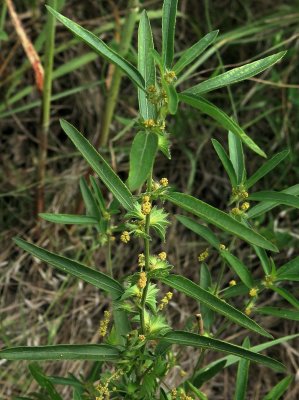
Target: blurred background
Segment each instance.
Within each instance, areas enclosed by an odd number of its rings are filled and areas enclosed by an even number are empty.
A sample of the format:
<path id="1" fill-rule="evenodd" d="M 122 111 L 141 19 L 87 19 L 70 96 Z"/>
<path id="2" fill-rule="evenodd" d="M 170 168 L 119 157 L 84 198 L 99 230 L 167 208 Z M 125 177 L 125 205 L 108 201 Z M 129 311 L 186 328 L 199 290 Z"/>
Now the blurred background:
<path id="1" fill-rule="evenodd" d="M 45 129 L 43 125 L 42 95 L 36 83 L 35 74 L 22 45 L 15 21 L 6 8 L 13 2 L 17 16 L 41 60 L 41 65 L 45 67 L 45 51 L 47 31 L 45 2 L 40 0 L 1 1 L 0 6 L 0 144 L 1 148 L 0 193 L 0 346 L 33 345 L 68 343 L 98 342 L 97 331 L 102 312 L 109 304 L 107 298 L 89 285 L 63 275 L 20 251 L 11 241 L 14 236 L 19 235 L 48 249 L 77 259 L 100 269 L 104 268 L 105 254 L 96 235 L 90 228 L 65 227 L 38 220 L 37 211 L 69 213 L 84 212 L 79 190 L 79 179 L 90 171 L 60 127 L 58 118 L 64 118 L 73 124 L 97 147 L 123 179 L 127 179 L 130 142 L 135 132 L 131 123 L 139 114 L 135 88 L 126 78 L 122 79 L 116 99 L 115 113 L 108 125 L 107 143 L 102 142 L 103 121 L 107 121 L 107 103 L 115 69 L 76 39 L 60 23 L 56 26 L 49 124 L 45 146 L 48 155 L 44 159 L 45 174 L 41 176 L 41 138 Z M 226 88 L 208 94 L 207 98 L 230 114 L 237 115 L 239 123 L 268 155 L 290 148 L 289 157 L 256 186 L 255 190 L 281 190 L 298 183 L 299 117 L 299 6 L 299 1 L 180 0 L 176 34 L 175 50 L 177 55 L 211 30 L 220 29 L 215 46 L 189 70 L 179 88 L 184 89 L 224 69 L 229 69 L 283 50 L 289 50 L 283 61 L 257 77 L 233 86 L 229 96 Z M 212 147 L 211 137 L 216 138 L 227 148 L 227 133 L 208 118 L 184 105 L 179 107 L 178 115 L 168 119 L 168 130 L 171 134 L 172 148 L 172 162 L 159 155 L 155 170 L 155 178 L 167 177 L 172 185 L 226 211 L 231 190 L 230 184 Z M 127 1 L 99 0 L 59 0 L 58 6 L 63 14 L 90 30 L 116 49 L 120 49 L 123 23 L 129 12 Z M 296 211 L 276 208 L 267 216 L 258 220 L 262 234 L 274 239 L 281 251 L 274 260 L 279 266 L 299 253 L 299 220 Z M 198 253 L 205 249 L 205 243 L 174 222 L 169 231 L 169 240 L 163 248 L 178 271 L 198 282 Z M 0 362 L 0 399 L 9 399 L 36 389 L 24 362 Z M 252 366 L 248 398 L 259 399 L 280 379 L 275 373 L 263 367 Z M 235 369 L 231 366 L 202 388 L 212 399 L 232 399 Z M 137 267 L 132 260 L 139 251 L 139 243 L 125 246 L 116 238 L 113 254 L 113 262 L 118 275 Z M 181 328 L 196 310 L 196 304 L 177 294 L 169 306 L 169 317 L 175 326 Z M 140 1 L 140 11 L 145 7 L 149 11 L 156 48 L 160 49 L 162 0 Z M 292 342 L 270 350 L 267 354 L 278 358 L 286 364 L 289 372 L 294 373 L 299 365 L 296 343 Z M 57 375 L 84 374 L 89 368 L 88 364 L 80 362 L 44 363 L 45 372 Z M 262 323 L 275 337 L 295 333 L 298 328 L 294 322 L 264 316 Z M 248 175 L 262 164 L 262 159 L 245 148 Z M 127 59 L 136 64 L 137 22 L 131 43 L 127 43 Z M 240 344 L 244 337 L 237 327 L 233 327 L 224 333 L 222 337 Z M 216 254 L 209 264 L 213 277 L 217 276 L 219 261 Z M 180 366 L 187 372 L 192 369 L 193 356 L 189 354 Z M 252 257 L 250 267 L 256 271 L 256 277 L 263 276 L 258 261 Z M 285 398 L 289 400 L 299 397 L 298 387 L 292 386 Z M 240 244 L 235 252 L 241 257 L 248 257 L 248 249 Z M 253 336 L 252 344 L 261 340 Z M 211 353 L 209 360 L 220 355 Z M 233 277 L 227 272 L 227 282 Z M 240 298 L 239 309 L 244 304 Z M 70 398 L 66 391 L 63 398 Z"/>

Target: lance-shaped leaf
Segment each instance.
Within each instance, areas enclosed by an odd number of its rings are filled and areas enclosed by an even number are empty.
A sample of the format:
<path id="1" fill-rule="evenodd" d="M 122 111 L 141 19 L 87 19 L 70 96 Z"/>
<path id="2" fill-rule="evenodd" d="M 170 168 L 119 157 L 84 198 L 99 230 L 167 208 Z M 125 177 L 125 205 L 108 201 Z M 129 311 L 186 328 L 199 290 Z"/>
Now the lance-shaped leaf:
<path id="1" fill-rule="evenodd" d="M 267 157 L 261 148 L 248 136 L 246 134 L 240 126 L 231 118 L 223 111 L 202 97 L 189 93 L 182 92 L 184 93 L 179 94 L 179 99 L 184 102 L 199 110 L 203 113 L 208 115 L 215 120 L 224 128 L 240 138 L 249 148 L 255 152 L 263 157 Z"/>
<path id="2" fill-rule="evenodd" d="M 156 81 L 155 70 L 155 64 L 153 54 L 153 49 L 154 47 L 152 33 L 149 19 L 147 14 L 145 10 L 144 10 L 141 15 L 138 32 L 138 69 L 143 78 L 145 82 L 145 87 L 147 88 L 152 85 L 155 85 Z M 143 89 L 138 89 L 139 108 L 141 116 L 145 119 L 156 119 L 156 114 L 155 107 L 148 99 L 147 94 Z"/>
<path id="3" fill-rule="evenodd" d="M 51 400 L 63 400 L 56 390 L 53 384 L 48 377 L 44 374 L 40 366 L 36 363 L 30 363 L 29 368 L 30 372 L 33 377 L 38 383 L 48 394 Z"/>
<path id="4" fill-rule="evenodd" d="M 299 208 L 299 198 L 290 194 L 272 191 L 261 191 L 259 192 L 253 193 L 252 192 L 248 198 L 249 200 L 260 201 L 274 201 L 278 203 L 280 205 L 285 205 L 296 208 Z"/>
<path id="5" fill-rule="evenodd" d="M 171 115 L 175 115 L 177 111 L 179 98 L 175 88 L 173 84 L 167 84 L 164 86 L 167 94 L 168 102 L 168 110 Z"/>
<path id="6" fill-rule="evenodd" d="M 220 252 L 221 256 L 231 267 L 234 271 L 239 277 L 242 282 L 249 288 L 253 288 L 254 284 L 254 282 L 252 276 L 246 266 L 236 257 L 228 251 L 224 250 Z"/>
<path id="7" fill-rule="evenodd" d="M 242 184 L 246 176 L 245 160 L 243 148 L 242 141 L 240 137 L 230 131 L 229 130 L 228 135 L 229 157 L 234 169 L 236 176 L 237 183 L 238 185 Z"/>
<path id="8" fill-rule="evenodd" d="M 281 399 L 283 395 L 286 391 L 292 382 L 293 381 L 293 377 L 292 376 L 288 376 L 284 378 L 270 390 L 270 392 L 261 400 L 277 400 Z"/>
<path id="9" fill-rule="evenodd" d="M 176 20 L 177 6 L 178 0 L 164 0 L 163 6 L 162 25 L 162 61 L 164 69 L 171 68 L 173 60 L 174 52 L 174 46 L 175 26 Z"/>
<path id="10" fill-rule="evenodd" d="M 284 371 L 285 369 L 284 365 L 277 361 L 271 358 L 251 351 L 243 347 L 226 342 L 221 340 L 203 336 L 193 333 L 182 331 L 172 331 L 163 336 L 163 340 L 169 343 L 175 344 L 195 347 L 219 351 L 232 354 L 242 358 L 248 359 L 248 360 L 265 365 L 270 368 L 276 371 Z"/>
<path id="11" fill-rule="evenodd" d="M 211 309 L 223 315 L 229 319 L 242 326 L 248 329 L 267 337 L 271 337 L 272 336 L 262 328 L 254 321 L 249 318 L 244 314 L 227 303 L 214 295 L 203 289 L 201 287 L 190 280 L 184 277 L 176 275 L 168 275 L 170 276 L 159 278 L 162 282 L 196 300 L 204 304 Z"/>
<path id="12" fill-rule="evenodd" d="M 219 31 L 215 29 L 215 31 L 210 32 L 189 48 L 186 50 L 184 52 L 174 66 L 173 69 L 177 75 L 187 66 L 191 63 L 209 46 L 214 42 L 217 36 Z"/>
<path id="13" fill-rule="evenodd" d="M 258 74 L 267 69 L 279 61 L 286 54 L 285 50 L 276 54 L 266 57 L 262 59 L 228 71 L 223 73 L 219 75 L 206 80 L 197 85 L 186 90 L 184 93 L 201 94 L 209 92 L 216 89 L 236 83 L 252 77 Z"/>
<path id="14" fill-rule="evenodd" d="M 237 179 L 235 171 L 232 163 L 228 156 L 223 147 L 217 140 L 213 139 L 212 138 L 212 143 L 215 150 L 223 166 L 229 177 L 232 187 L 236 187 L 237 185 Z"/>
<path id="15" fill-rule="evenodd" d="M 255 252 L 261 262 L 261 264 L 265 273 L 265 275 L 270 275 L 271 273 L 271 265 L 270 260 L 265 250 L 257 246 L 253 246 Z"/>
<path id="16" fill-rule="evenodd" d="M 246 398 L 246 391 L 248 380 L 248 376 L 250 360 L 242 358 L 239 362 L 236 380 L 236 387 L 234 396 L 234 400 L 245 400 Z M 250 347 L 250 342 L 248 337 L 246 337 L 242 345 L 244 347 L 247 349 Z"/>
<path id="17" fill-rule="evenodd" d="M 299 310 L 299 301 L 294 295 L 284 288 L 272 285 L 271 288 L 271 290 L 275 291 L 277 293 L 282 297 L 290 304 Z"/>
<path id="18" fill-rule="evenodd" d="M 86 225 L 96 225 L 98 222 L 96 218 L 84 215 L 61 214 L 42 213 L 38 215 L 45 220 L 55 223 L 62 224 Z"/>
<path id="19" fill-rule="evenodd" d="M 119 282 L 108 276 L 96 270 L 86 266 L 78 262 L 62 256 L 55 254 L 19 238 L 14 238 L 15 243 L 21 248 L 39 259 L 49 264 L 63 272 L 67 273 L 95 286 L 96 287 L 110 293 L 113 299 L 117 299 L 125 292 Z"/>
<path id="20" fill-rule="evenodd" d="M 141 187 L 149 175 L 154 163 L 154 162 L 158 147 L 158 137 L 155 133 L 147 131 L 139 131 L 135 137 L 132 144 L 130 154 L 130 168 L 129 173 L 128 184 L 129 188 L 133 191 Z"/>
<path id="21" fill-rule="evenodd" d="M 247 189 L 248 189 L 261 179 L 263 177 L 266 175 L 273 169 L 289 154 L 289 150 L 285 150 L 285 151 L 279 153 L 275 155 L 270 159 L 263 164 L 248 180 L 247 178 L 246 185 Z"/>
<path id="22" fill-rule="evenodd" d="M 89 31 L 83 28 L 78 24 L 67 18 L 56 11 L 52 7 L 46 6 L 48 10 L 52 14 L 77 37 L 84 42 L 96 52 L 106 59 L 120 68 L 132 81 L 135 84 L 142 89 L 146 88 L 145 87 L 144 79 L 135 67 L 108 46 L 99 38 L 95 35 Z"/>
<path id="23" fill-rule="evenodd" d="M 279 344 L 295 339 L 299 337 L 299 334 L 296 334 L 292 335 L 286 336 L 273 340 L 254 346 L 250 348 L 250 351 L 257 352 L 259 352 L 272 347 Z M 227 356 L 212 362 L 207 365 L 203 370 L 204 371 L 209 368 L 211 368 L 218 363 L 222 361 L 226 361 L 225 368 L 230 366 L 239 361 L 241 359 L 240 358 L 233 355 L 228 355 L 230 356 Z"/>
<path id="24" fill-rule="evenodd" d="M 120 352 L 116 347 L 104 344 L 87 344 L 85 345 L 55 345 L 47 346 L 25 347 L 8 348 L 0 351 L 0 359 L 15 360 L 33 360 L 37 361 L 48 360 L 87 360 L 108 361 L 119 360 Z"/>
<path id="25" fill-rule="evenodd" d="M 82 176 L 80 179 L 80 188 L 83 199 L 85 206 L 87 215 L 97 219 L 99 222 L 101 218 L 102 217 L 102 213 L 100 208 L 96 201 L 96 200 L 92 192 L 87 183 L 86 179 Z"/>
<path id="26" fill-rule="evenodd" d="M 66 121 L 61 119 L 60 123 L 62 128 L 73 143 L 77 148 L 88 163 L 92 168 L 98 175 L 103 182 L 112 193 L 122 206 L 128 210 L 133 208 L 133 197 L 131 193 L 127 187 L 109 165 L 105 160 L 95 149 L 85 137 L 73 126 Z"/>
<path id="27" fill-rule="evenodd" d="M 250 218 L 255 218 L 269 211 L 275 207 L 280 205 L 280 201 L 264 201 L 249 209 L 248 213 L 247 211 L 247 216 Z M 284 190 L 280 192 L 279 193 L 291 194 L 296 196 L 299 195 L 299 184 L 297 184 Z"/>
<path id="28" fill-rule="evenodd" d="M 210 368 L 206 368 L 200 369 L 198 373 L 196 373 L 192 379 L 193 384 L 197 387 L 201 387 L 202 386 L 204 382 L 206 382 L 210 380 L 221 371 L 222 371 L 225 366 L 226 362 L 225 360 L 224 360 L 217 363 Z"/>
<path id="29" fill-rule="evenodd" d="M 207 242 L 218 250 L 220 245 L 220 242 L 214 233 L 207 227 L 202 225 L 188 217 L 181 215 L 176 215 L 176 219 L 189 229 L 206 240 Z"/>
<path id="30" fill-rule="evenodd" d="M 278 251 L 274 245 L 258 233 L 238 222 L 227 214 L 210 205 L 187 194 L 176 192 L 171 192 L 163 197 L 183 209 L 201 218 L 205 221 L 214 225 L 225 231 L 230 233 L 252 244 L 274 251 Z"/>
<path id="31" fill-rule="evenodd" d="M 276 307 L 260 307 L 255 309 L 255 312 L 266 315 L 269 315 L 274 316 L 279 318 L 288 319 L 295 321 L 299 321 L 299 314 L 298 310 L 292 310 L 284 309 Z"/>

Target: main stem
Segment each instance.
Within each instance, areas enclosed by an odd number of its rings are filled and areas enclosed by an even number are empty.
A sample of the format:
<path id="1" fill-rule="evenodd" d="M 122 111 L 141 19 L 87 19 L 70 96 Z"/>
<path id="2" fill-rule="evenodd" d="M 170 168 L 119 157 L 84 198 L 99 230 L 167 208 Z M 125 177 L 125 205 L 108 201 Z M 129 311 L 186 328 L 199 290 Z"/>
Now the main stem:
<path id="1" fill-rule="evenodd" d="M 48 137 L 50 122 L 50 109 L 52 89 L 52 77 L 54 53 L 55 37 L 55 17 L 50 13 L 48 13 L 47 20 L 45 55 L 45 59 L 44 63 L 45 67 L 45 73 L 42 100 L 42 116 L 41 129 L 39 137 L 39 147 L 38 170 L 38 181 L 39 183 L 37 195 L 37 213 L 44 211 L 44 193 L 45 177 L 47 157 Z M 57 0 L 53 0 L 49 3 L 52 8 L 56 9 Z"/>
<path id="2" fill-rule="evenodd" d="M 145 263 L 145 272 L 149 271 L 150 246 L 150 239 L 148 238 L 149 234 L 150 226 L 150 214 L 148 214 L 147 216 L 146 214 L 145 227 L 145 233 L 147 237 L 144 240 Z M 140 321 L 141 323 L 141 333 L 145 334 L 145 306 L 149 284 L 149 279 L 147 279 L 146 285 L 142 292 L 141 305 Z M 147 182 L 147 192 L 149 193 L 151 192 L 152 184 L 152 171 L 151 169 Z"/>

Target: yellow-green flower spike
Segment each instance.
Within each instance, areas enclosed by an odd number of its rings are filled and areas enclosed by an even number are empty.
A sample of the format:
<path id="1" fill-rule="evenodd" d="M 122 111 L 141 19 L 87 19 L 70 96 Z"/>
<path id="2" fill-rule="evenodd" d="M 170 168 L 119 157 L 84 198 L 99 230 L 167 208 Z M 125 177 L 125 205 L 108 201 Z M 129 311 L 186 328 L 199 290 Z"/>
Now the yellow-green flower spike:
<path id="1" fill-rule="evenodd" d="M 162 252 L 158 254 L 159 259 L 163 261 L 165 261 L 167 257 L 167 253 L 166 252 Z"/>
<path id="2" fill-rule="evenodd" d="M 168 186 L 168 179 L 166 177 L 162 177 L 164 178 L 160 179 L 160 184 L 164 187 Z"/>
<path id="3" fill-rule="evenodd" d="M 147 128 L 152 128 L 156 126 L 156 124 L 154 120 L 152 119 L 147 119 L 143 121 L 143 125 Z"/>
<path id="4" fill-rule="evenodd" d="M 253 297 L 257 296 L 258 290 L 257 288 L 251 288 L 249 292 L 249 296 L 252 297 Z"/>
<path id="5" fill-rule="evenodd" d="M 241 210 L 246 211 L 250 208 L 250 203 L 248 202 L 244 202 L 241 206 Z"/>
<path id="6" fill-rule="evenodd" d="M 120 240 L 124 243 L 128 243 L 130 240 L 130 235 L 128 231 L 123 231 L 120 237 Z"/>
<path id="7" fill-rule="evenodd" d="M 209 254 L 208 250 L 205 250 L 205 251 L 201 253 L 198 257 L 198 261 L 201 262 L 205 261 L 209 255 Z"/>
<path id="8" fill-rule="evenodd" d="M 146 285 L 147 281 L 146 273 L 145 272 L 141 272 L 139 275 L 139 279 L 137 283 L 138 288 L 140 289 L 144 289 Z"/>

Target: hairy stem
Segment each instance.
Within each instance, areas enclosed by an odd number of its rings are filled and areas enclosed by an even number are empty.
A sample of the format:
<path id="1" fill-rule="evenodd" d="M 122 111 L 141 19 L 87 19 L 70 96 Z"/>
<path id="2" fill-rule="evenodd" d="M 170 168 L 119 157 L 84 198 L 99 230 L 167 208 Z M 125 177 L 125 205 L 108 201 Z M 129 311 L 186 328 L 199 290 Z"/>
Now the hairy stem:
<path id="1" fill-rule="evenodd" d="M 141 313 L 140 317 L 141 325 L 141 331 L 144 335 L 145 329 L 145 306 L 149 284 L 149 279 L 147 279 L 146 285 L 144 289 L 143 288 L 141 303 Z M 146 238 L 144 239 L 145 261 L 145 271 L 148 272 L 149 270 L 150 244 L 150 239 Z M 149 237 L 150 219 L 150 214 L 148 214 L 147 216 L 146 214 L 145 229 L 145 234 Z M 150 192 L 152 187 L 152 171 L 151 169 L 147 182 L 147 191 Z"/>

